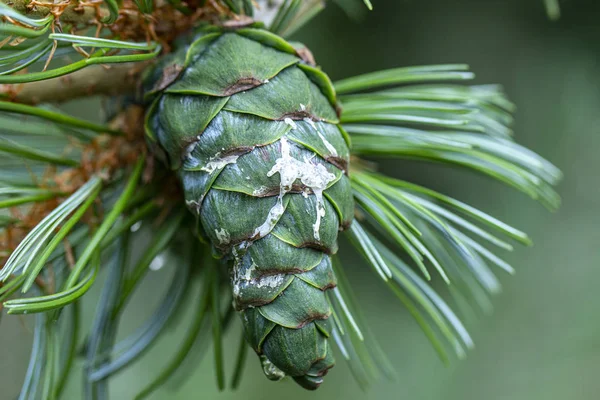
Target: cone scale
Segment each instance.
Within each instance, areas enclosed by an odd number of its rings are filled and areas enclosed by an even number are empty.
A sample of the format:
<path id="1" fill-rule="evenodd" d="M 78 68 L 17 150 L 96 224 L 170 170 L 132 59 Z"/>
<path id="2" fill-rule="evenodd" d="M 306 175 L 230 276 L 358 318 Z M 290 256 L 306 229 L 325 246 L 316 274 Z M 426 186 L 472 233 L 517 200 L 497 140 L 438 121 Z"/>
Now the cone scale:
<path id="1" fill-rule="evenodd" d="M 229 264 L 234 306 L 241 316 L 247 341 L 259 356 L 266 376 L 274 381 L 288 375 L 306 389 L 316 389 L 334 362 L 329 340 L 331 310 L 325 292 L 336 285 L 330 257 L 337 252 L 337 234 L 352 223 L 354 206 L 348 177 L 349 147 L 347 136 L 339 125 L 335 92 L 327 76 L 312 64 L 304 49 L 299 49 L 268 31 L 252 28 L 225 31 L 214 28 L 206 28 L 196 34 L 190 44 L 166 57 L 147 75 L 145 97 L 149 104 L 145 127 L 150 146 L 179 175 L 188 208 L 196 219 L 197 233 L 212 245 L 217 255 Z"/>

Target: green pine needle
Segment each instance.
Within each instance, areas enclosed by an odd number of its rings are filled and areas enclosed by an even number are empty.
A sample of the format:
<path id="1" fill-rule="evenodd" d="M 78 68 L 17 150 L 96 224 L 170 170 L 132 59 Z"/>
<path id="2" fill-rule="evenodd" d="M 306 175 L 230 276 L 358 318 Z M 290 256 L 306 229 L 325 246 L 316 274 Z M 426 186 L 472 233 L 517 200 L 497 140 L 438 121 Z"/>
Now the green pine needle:
<path id="1" fill-rule="evenodd" d="M 200 332 L 205 321 L 205 317 L 210 308 L 211 300 L 212 286 L 216 283 L 214 269 L 208 268 L 207 275 L 204 280 L 204 284 L 201 289 L 200 296 L 195 303 L 198 304 L 193 321 L 181 345 L 170 362 L 165 367 L 159 375 L 147 386 L 135 396 L 135 400 L 141 400 L 148 397 L 152 393 L 172 376 L 190 352 Z"/>
<path id="2" fill-rule="evenodd" d="M 93 383 L 106 380 L 124 368 L 128 367 L 142 356 L 159 338 L 182 310 L 189 299 L 188 289 L 193 277 L 191 273 L 196 263 L 193 255 L 187 260 L 176 260 L 182 267 L 173 276 L 172 280 L 159 306 L 148 320 L 131 335 L 104 351 L 112 353 L 101 363 L 90 363 L 96 367 L 89 372 L 89 381 Z M 117 320 L 121 310 L 117 309 L 119 302 L 113 309 L 106 310 L 98 316 L 105 314 L 111 318 Z M 121 275 L 125 275 L 126 263 L 119 266 Z M 121 301 L 121 291 L 117 290 L 117 300 Z M 198 254 L 196 249 L 192 249 L 192 255 Z M 107 282 L 106 286 L 112 285 Z"/>
<path id="3" fill-rule="evenodd" d="M 74 302 L 86 293 L 93 284 L 97 276 L 100 266 L 99 259 L 92 266 L 87 276 L 73 286 L 69 287 L 62 291 L 55 294 L 43 296 L 11 300 L 5 302 L 4 306 L 8 311 L 9 314 L 24 314 L 46 312 L 52 310 L 58 310 Z"/>
<path id="4" fill-rule="evenodd" d="M 242 379 L 244 368 L 246 361 L 249 347 L 248 346 L 243 332 L 241 332 L 237 355 L 234 372 L 231 385 L 231 389 L 236 390 L 239 386 Z"/>
<path id="5" fill-rule="evenodd" d="M 195 315 L 182 342 L 155 378 L 135 398 L 147 398 L 177 371 L 196 345 L 212 340 L 217 388 L 225 389 L 224 335 L 234 313 L 232 306 L 222 313 L 223 272 L 208 250 L 191 232 L 198 227 L 182 204 L 165 201 L 160 183 L 145 179 L 153 164 L 140 156 L 133 169 L 123 168 L 109 178 L 98 173 L 70 195 L 39 179 L 46 171 L 82 167 L 80 150 L 63 151 L 72 142 L 89 144 L 103 135 L 124 136 L 124 132 L 69 115 L 49 105 L 36 106 L 15 102 L 7 91 L 0 102 L 0 230 L 8 231 L 20 225 L 19 212 L 54 199 L 59 204 L 35 225 L 13 251 L 5 250 L 6 261 L 0 272 L 0 301 L 10 314 L 37 313 L 31 357 L 20 398 L 59 398 L 72 374 L 81 326 L 79 301 L 95 283 L 104 285 L 86 345 L 85 396 L 102 398 L 113 375 L 135 364 L 192 303 Z M 340 102 L 339 127 L 354 160 L 347 175 L 337 177 L 354 196 L 356 217 L 345 236 L 387 288 L 411 314 L 445 364 L 455 356 L 462 359 L 475 344 L 462 321 L 430 281 L 441 280 L 463 315 L 471 315 L 475 306 L 488 313 L 492 308 L 490 296 L 501 289 L 495 271 L 516 272 L 495 250 L 512 251 L 514 242 L 531 245 L 528 235 L 470 205 L 414 183 L 386 176 L 358 157 L 385 157 L 448 164 L 485 174 L 529 195 L 553 211 L 559 207 L 561 200 L 553 188 L 562 178 L 560 170 L 548 161 L 513 141 L 512 122 L 515 108 L 498 85 L 465 85 L 475 77 L 466 64 L 454 64 L 397 68 L 355 76 L 332 83 L 317 67 L 301 64 L 297 73 L 307 75 L 330 103 Z M 79 30 L 77 35 L 59 31 L 52 13 L 40 19 L 21 14 L 0 2 L 0 35 L 6 40 L 0 48 L 0 84 L 28 84 L 67 75 L 91 65 L 142 62 L 158 57 L 164 49 L 157 43 L 128 41 L 109 30 Z M 365 386 L 382 376 L 393 377 L 393 369 L 369 329 L 343 269 L 334 256 L 333 267 L 338 287 L 326 291 L 324 303 L 332 310 L 330 340 L 337 345 L 360 386 Z M 173 277 L 159 306 L 137 330 L 115 344 L 119 319 L 154 261 L 163 256 L 172 260 Z M 243 32 L 295 57 L 296 49 L 279 36 L 288 37 L 315 17 L 324 7 L 323 0 L 283 0 L 275 12 L 269 32 L 259 31 L 256 24 Z M 237 15 L 260 16 L 251 0 L 224 0 L 217 3 Z M 241 336 L 230 387 L 239 388 L 249 347 Z M 119 1 L 104 0 L 105 24 L 115 23 L 124 5 Z M 141 234 L 150 236 L 146 252 L 138 259 L 131 258 L 131 241 Z M 133 0 L 142 14 L 154 19 L 154 1 Z M 345 10 L 373 8 L 370 0 L 339 2 Z M 558 0 L 544 0 L 551 20 L 561 16 Z M 190 17 L 197 11 L 177 0 L 168 0 L 168 4 Z M 353 212 L 340 209 L 332 192 L 323 195 L 340 214 Z M 208 34 L 191 46 L 202 46 L 219 35 Z M 108 277 L 102 282 L 97 278 L 101 268 L 108 268 Z M 84 48 L 93 53 L 82 58 L 75 52 Z M 187 68 L 192 59 L 177 60 Z M 42 284 L 52 280 L 54 288 Z"/>
<path id="6" fill-rule="evenodd" d="M 225 388 L 225 377 L 223 355 L 222 332 L 222 323 L 220 307 L 220 288 L 218 284 L 213 283 L 211 286 L 211 323 L 213 339 L 213 348 L 215 360 L 215 374 L 217 382 L 217 388 L 222 392 Z M 214 272 L 217 277 L 218 282 L 218 271 Z M 211 267 L 216 269 L 216 265 Z"/>
<path id="7" fill-rule="evenodd" d="M 90 198 L 95 198 L 98 194 L 101 187 L 101 180 L 96 177 L 89 181 L 60 205 L 45 218 L 28 234 L 14 251 L 8 259 L 0 272 L 0 280 L 6 281 L 15 271 L 19 270 L 23 273 L 28 273 L 30 265 L 33 265 L 35 259 L 42 250 L 43 246 L 54 232 L 69 216 L 72 212 L 76 210 Z"/>

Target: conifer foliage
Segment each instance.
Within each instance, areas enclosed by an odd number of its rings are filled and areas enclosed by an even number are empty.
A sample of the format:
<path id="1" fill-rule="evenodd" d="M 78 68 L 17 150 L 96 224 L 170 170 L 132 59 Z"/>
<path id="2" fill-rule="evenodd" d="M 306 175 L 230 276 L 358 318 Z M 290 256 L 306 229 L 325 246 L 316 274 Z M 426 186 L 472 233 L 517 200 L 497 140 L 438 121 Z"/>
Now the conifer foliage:
<path id="1" fill-rule="evenodd" d="M 146 398 L 175 372 L 197 342 L 212 342 L 217 386 L 239 386 L 249 347 L 259 356 L 265 376 L 274 381 L 289 376 L 306 389 L 317 389 L 334 364 L 333 347 L 347 361 L 360 386 L 392 371 L 354 297 L 357 282 L 349 282 L 338 254 L 355 251 L 411 313 L 444 362 L 453 353 L 461 359 L 474 342 L 453 309 L 427 281 L 441 278 L 459 305 L 489 310 L 489 296 L 499 290 L 496 270 L 515 271 L 491 249 L 512 250 L 512 242 L 530 244 L 528 235 L 465 203 L 420 185 L 381 174 L 373 160 L 379 157 L 428 161 L 473 170 L 514 187 L 554 211 L 561 201 L 552 188 L 562 178 L 558 168 L 512 140 L 512 105 L 498 85 L 468 85 L 474 75 L 465 64 L 395 68 L 332 82 L 306 46 L 287 39 L 326 6 L 322 0 L 253 1 L 249 0 L 164 1 L 140 0 L 47 3 L 29 0 L 4 0 L 0 7 L 0 301 L 7 314 L 36 314 L 32 352 L 20 399 L 60 399 L 80 357 L 84 357 L 84 398 L 107 399 L 109 379 L 134 364 L 189 307 L 192 312 L 185 337 L 136 398 Z M 116 343 L 116 332 L 129 300 L 149 270 L 163 266 L 172 270 L 172 280 L 153 315 L 131 335 Z M 60 102 L 96 95 L 105 96 L 106 122 L 98 124 L 60 110 Z M 232 379 L 225 379 L 222 335 L 239 320 L 243 328 Z M 91 327 L 81 327 L 81 299 L 93 285 L 103 286 Z M 339 1 L 339 6 L 373 8 L 369 1 Z M 560 15 L 556 1 L 545 1 L 551 18 Z"/>

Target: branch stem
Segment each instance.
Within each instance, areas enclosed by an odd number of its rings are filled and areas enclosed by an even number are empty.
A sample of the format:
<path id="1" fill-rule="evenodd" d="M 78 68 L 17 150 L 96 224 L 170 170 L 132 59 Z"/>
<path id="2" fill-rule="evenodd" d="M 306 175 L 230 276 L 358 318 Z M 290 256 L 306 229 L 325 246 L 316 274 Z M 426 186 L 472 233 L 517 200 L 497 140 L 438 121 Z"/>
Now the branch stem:
<path id="1" fill-rule="evenodd" d="M 58 5 L 55 7 L 60 7 L 60 19 L 62 23 L 79 24 L 88 24 L 108 14 L 108 11 L 101 7 L 82 5 L 76 1 L 72 1 L 66 5 Z M 15 10 L 30 17 L 45 17 L 54 11 L 51 7 L 32 4 L 32 0 L 0 0 L 7 5 L 11 6 Z"/>
<path id="2" fill-rule="evenodd" d="M 64 76 L 46 80 L 22 84 L 0 85 L 0 97 L 6 97 L 15 102 L 33 105 L 41 103 L 60 103 L 79 98 L 94 95 L 114 96 L 121 94 L 135 93 L 140 73 L 148 63 L 145 62 L 134 63 L 114 64 L 110 66 L 100 65 L 91 66 Z"/>

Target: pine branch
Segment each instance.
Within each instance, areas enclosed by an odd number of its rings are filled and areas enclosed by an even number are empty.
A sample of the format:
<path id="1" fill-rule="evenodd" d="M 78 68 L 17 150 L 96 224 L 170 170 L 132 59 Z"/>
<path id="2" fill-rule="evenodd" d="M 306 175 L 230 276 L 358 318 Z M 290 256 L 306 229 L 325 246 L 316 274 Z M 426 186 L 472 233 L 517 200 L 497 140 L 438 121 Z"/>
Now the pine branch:
<path id="1" fill-rule="evenodd" d="M 139 81 L 139 75 L 149 62 L 136 63 L 115 64 L 110 66 L 98 65 L 83 69 L 70 74 L 52 79 L 22 84 L 6 85 L 0 85 L 0 97 L 7 97 L 16 102 L 28 104 L 36 104 L 49 102 L 54 103 L 59 103 L 87 96 L 98 95 L 114 96 L 115 95 L 133 93 Z"/>
<path id="2" fill-rule="evenodd" d="M 449 345 L 460 359 L 474 343 L 451 304 L 469 316 L 471 304 L 488 313 L 492 306 L 489 297 L 501 288 L 493 268 L 514 274 L 514 269 L 492 250 L 512 250 L 511 239 L 529 245 L 529 236 L 471 206 L 425 187 L 377 173 L 375 164 L 358 158 L 364 156 L 441 162 L 487 174 L 522 191 L 555 210 L 560 200 L 552 187 L 562 178 L 558 168 L 511 140 L 514 107 L 498 86 L 463 86 L 474 76 L 465 65 L 410 67 L 370 73 L 332 83 L 322 70 L 303 63 L 300 49 L 278 36 L 289 36 L 321 11 L 326 0 L 215 0 L 196 2 L 139 0 L 45 3 L 28 0 L 0 0 L 0 183 L 0 304 L 9 314 L 48 313 L 38 317 L 31 362 L 21 397 L 57 398 L 71 372 L 80 317 L 59 311 L 68 306 L 75 307 L 119 246 L 123 252 L 109 276 L 86 347 L 85 394 L 103 398 L 109 378 L 134 363 L 189 304 L 200 305 L 185 341 L 155 380 L 135 398 L 143 399 L 173 374 L 197 342 L 209 342 L 211 327 L 219 388 L 224 386 L 222 342 L 234 305 L 223 315 L 220 304 L 232 303 L 244 312 L 245 337 L 260 356 L 268 379 L 276 380 L 287 374 L 308 390 L 317 388 L 334 361 L 328 347 L 335 341 L 361 386 L 391 371 L 369 330 L 341 266 L 328 257 L 337 249 L 337 233 L 345 228 L 350 243 L 413 316 L 444 361 L 450 361 Z M 114 346 L 118 318 L 147 272 L 163 265 L 174 268 L 172 282 L 157 310 L 134 334 Z M 144 84 L 148 108 L 113 101 L 111 128 L 72 117 L 41 103 L 58 103 L 84 97 L 136 93 L 142 72 L 163 50 L 166 55 L 153 65 Z M 147 251 L 129 267 L 128 244 L 148 235 Z M 224 277 L 212 255 L 218 255 L 232 268 L 233 287 L 223 292 Z M 446 282 L 456 304 L 448 302 L 428 280 L 438 276 Z M 369 0 L 336 0 L 345 11 L 372 8 Z M 247 347 L 241 346 L 232 386 L 237 386 Z M 200 22 L 212 23 L 198 28 L 197 37 L 181 37 Z M 554 16 L 559 0 L 545 0 L 550 14 Z M 175 173 L 154 164 L 162 155 Z M 251 18 L 267 23 L 270 32 L 252 24 Z M 184 201 L 197 218 L 194 222 L 184 207 Z M 213 252 L 197 241 L 210 241 Z M 60 340 L 66 327 L 71 333 Z"/>
<path id="3" fill-rule="evenodd" d="M 103 18 L 109 14 L 108 11 L 100 7 L 82 5 L 77 1 L 73 1 L 65 7 L 60 7 L 62 10 L 60 17 L 61 22 L 73 24 L 86 24 L 91 23 L 99 17 Z M 42 6 L 31 6 L 31 0 L 1 0 L 1 2 L 9 6 L 16 11 L 26 16 L 36 18 L 45 17 L 51 14 L 53 10 L 51 8 Z"/>

